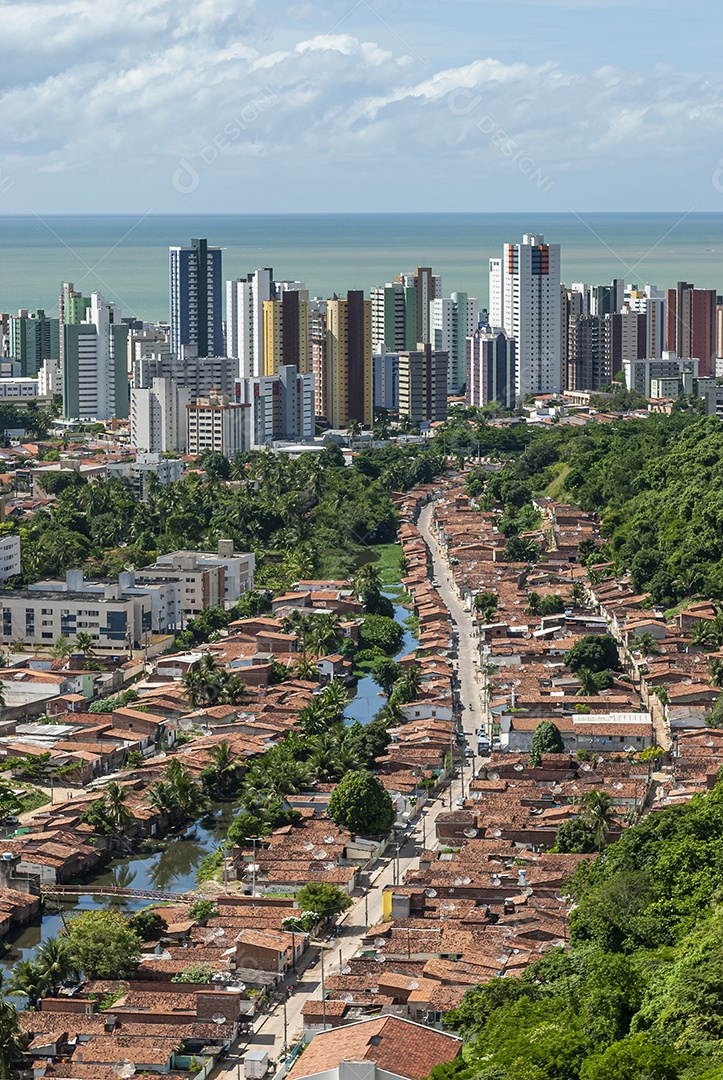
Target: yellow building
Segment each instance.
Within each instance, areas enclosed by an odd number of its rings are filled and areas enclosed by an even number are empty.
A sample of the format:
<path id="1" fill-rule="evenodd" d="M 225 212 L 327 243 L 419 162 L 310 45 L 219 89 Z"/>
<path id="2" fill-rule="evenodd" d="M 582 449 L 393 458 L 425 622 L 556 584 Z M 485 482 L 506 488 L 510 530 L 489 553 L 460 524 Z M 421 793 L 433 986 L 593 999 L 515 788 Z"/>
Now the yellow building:
<path id="1" fill-rule="evenodd" d="M 281 298 L 264 301 L 262 307 L 263 358 L 263 375 L 268 376 L 276 375 L 282 365 L 295 366 L 302 375 L 310 372 L 309 344 L 310 340 L 308 291 L 288 291 L 282 292 Z"/>
<path id="2" fill-rule="evenodd" d="M 325 415 L 332 428 L 344 428 L 352 419 L 370 427 L 373 416 L 372 385 L 372 323 L 371 300 L 365 300 L 363 291 L 350 291 L 345 299 L 335 298 L 327 302 L 327 335 L 325 397 Z"/>

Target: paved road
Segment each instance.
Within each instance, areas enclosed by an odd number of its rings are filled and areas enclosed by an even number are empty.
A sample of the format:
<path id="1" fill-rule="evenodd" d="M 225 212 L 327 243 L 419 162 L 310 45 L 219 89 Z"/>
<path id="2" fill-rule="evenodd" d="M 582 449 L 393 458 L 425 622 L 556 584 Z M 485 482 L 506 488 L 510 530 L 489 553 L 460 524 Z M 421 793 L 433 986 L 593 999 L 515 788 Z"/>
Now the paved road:
<path id="1" fill-rule="evenodd" d="M 476 751 L 476 733 L 481 717 L 481 689 L 477 673 L 478 641 L 473 635 L 472 618 L 447 579 L 451 576 L 436 539 L 429 527 L 432 510 L 431 504 L 422 511 L 418 526 L 431 551 L 435 576 L 440 582 L 439 592 L 450 611 L 459 635 L 458 672 L 461 699 L 464 705 L 463 725 L 470 746 Z M 345 916 L 341 935 L 331 943 L 323 943 L 325 976 L 338 974 L 341 966 L 358 952 L 367 924 L 372 926 L 381 920 L 383 889 L 396 882 L 397 858 L 393 855 L 385 858 L 371 874 L 367 895 L 355 897 L 354 905 Z M 467 761 L 460 776 L 453 781 L 450 800 L 449 788 L 425 806 L 414 829 L 410 830 L 400 849 L 398 863 L 401 880 L 409 866 L 416 866 L 424 835 L 430 844 L 434 836 L 434 823 L 439 813 L 448 810 L 467 786 L 473 762 Z M 284 1045 L 284 1013 L 280 1003 L 272 1011 L 256 1020 L 251 1035 L 242 1037 L 216 1075 L 229 1080 L 241 1074 L 243 1055 L 247 1048 L 266 1050 L 277 1061 Z M 320 997 L 321 981 L 321 962 L 312 948 L 303 960 L 291 995 L 286 1004 L 287 1045 L 292 1046 L 303 1033 L 302 1010 L 306 999 Z"/>

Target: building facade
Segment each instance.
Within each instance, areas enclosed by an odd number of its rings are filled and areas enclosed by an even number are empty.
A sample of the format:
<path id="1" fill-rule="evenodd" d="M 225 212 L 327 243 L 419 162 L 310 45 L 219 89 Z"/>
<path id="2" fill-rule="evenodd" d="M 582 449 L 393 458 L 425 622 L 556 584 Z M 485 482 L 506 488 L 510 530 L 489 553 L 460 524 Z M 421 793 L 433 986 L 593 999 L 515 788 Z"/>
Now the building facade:
<path id="1" fill-rule="evenodd" d="M 251 410 L 248 404 L 235 403 L 226 395 L 213 393 L 206 397 L 199 397 L 195 404 L 191 404 L 186 407 L 187 419 L 187 453 L 193 456 L 197 456 L 207 450 L 216 451 L 231 459 L 251 449 Z"/>
<path id="2" fill-rule="evenodd" d="M 392 282 L 384 285 L 374 287 L 370 294 L 372 309 L 372 344 L 375 352 L 381 351 L 382 344 L 392 352 L 414 349 L 417 343 L 417 290 L 415 285 L 405 285 L 400 282 Z"/>
<path id="3" fill-rule="evenodd" d="M 325 381 L 325 403 L 324 414 L 332 428 L 344 428 L 352 419 L 366 425 L 372 424 L 372 353 L 371 330 L 371 302 L 365 299 L 362 291 L 350 291 L 345 299 L 335 298 L 327 302 L 327 347 Z"/>
<path id="4" fill-rule="evenodd" d="M 43 309 L 39 309 L 32 315 L 22 311 L 18 316 L 10 318 L 9 331 L 9 342 L 10 356 L 18 360 L 21 366 L 21 376 L 35 376 L 46 360 L 60 361 L 60 322 L 58 318 L 48 317 Z"/>
<path id="5" fill-rule="evenodd" d="M 449 359 L 447 387 L 449 395 L 458 393 L 465 384 L 466 376 L 466 339 L 475 332 L 478 325 L 479 313 L 478 299 L 469 297 L 466 292 L 455 292 L 448 298 L 437 298 L 431 301 L 429 311 L 429 340 L 434 350 L 447 352 Z"/>
<path id="6" fill-rule="evenodd" d="M 467 340 L 466 401 L 469 406 L 478 407 L 497 402 L 509 411 L 515 409 L 516 393 L 516 376 L 515 341 L 501 329 L 487 326 L 478 329 Z"/>
<path id="7" fill-rule="evenodd" d="M 414 425 L 426 422 L 444 422 L 447 418 L 447 384 L 449 357 L 446 351 L 435 350 L 428 344 L 422 348 L 412 351 L 400 352 L 399 357 L 399 401 L 398 405 L 400 416 L 408 416 Z"/>
<path id="8" fill-rule="evenodd" d="M 315 394 L 313 373 L 301 374 L 295 366 L 283 365 L 275 375 L 237 381 L 236 400 L 251 406 L 251 443 L 253 447 L 264 447 L 278 440 L 312 439 L 315 433 Z"/>
<path id="9" fill-rule="evenodd" d="M 530 394 L 548 393 L 559 394 L 563 386 L 561 347 L 561 327 L 560 246 L 555 244 L 546 244 L 542 235 L 525 234 L 521 244 L 505 244 L 503 258 L 490 260 L 490 323 L 503 328 L 516 342 L 516 394 L 518 401 Z"/>
<path id="10" fill-rule="evenodd" d="M 243 278 L 226 282 L 226 354 L 238 360 L 236 376 L 240 378 L 257 377 L 263 374 L 263 336 L 262 321 L 263 303 L 273 297 L 273 268 L 261 268 Z"/>
<path id="11" fill-rule="evenodd" d="M 91 297 L 88 321 L 63 325 L 62 391 L 63 395 L 63 414 L 66 419 L 106 421 L 115 418 L 124 419 L 128 417 L 127 336 L 129 328 L 121 323 L 120 309 L 104 300 L 100 293 L 94 292 Z"/>
<path id="12" fill-rule="evenodd" d="M 715 375 L 716 343 L 716 290 L 697 289 L 690 283 L 678 282 L 676 288 L 666 291 L 666 346 L 668 351 L 673 351 L 680 357 L 695 357 L 700 360 L 700 376 Z"/>
<path id="13" fill-rule="evenodd" d="M 191 403 L 191 390 L 168 377 L 157 377 L 152 380 L 151 387 L 131 389 L 130 425 L 132 445 L 139 451 L 152 454 L 173 453 L 185 453 L 187 442 L 187 408 Z"/>
<path id="14" fill-rule="evenodd" d="M 182 345 L 196 346 L 199 356 L 221 356 L 225 354 L 222 311 L 222 254 L 220 248 L 209 247 L 206 239 L 192 239 L 190 247 L 170 247 L 169 252 L 170 317 L 170 351 L 178 354 Z"/>

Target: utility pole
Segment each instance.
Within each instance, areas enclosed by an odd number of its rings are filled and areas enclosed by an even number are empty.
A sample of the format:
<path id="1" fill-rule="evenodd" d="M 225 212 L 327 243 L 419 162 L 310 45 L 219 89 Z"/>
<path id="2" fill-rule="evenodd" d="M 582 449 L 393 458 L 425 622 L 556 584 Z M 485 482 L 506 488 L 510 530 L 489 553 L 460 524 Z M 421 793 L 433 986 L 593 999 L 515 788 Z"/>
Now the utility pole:
<path id="1" fill-rule="evenodd" d="M 286 1054 L 288 1049 L 287 1030 L 287 997 L 284 989 L 283 998 L 283 1026 L 284 1030 L 283 1039 L 283 1046 L 284 1054 Z"/>
<path id="2" fill-rule="evenodd" d="M 325 1031 L 326 1025 L 325 989 L 324 951 L 323 945 L 321 951 L 321 985 L 322 1007 L 322 1016 L 323 1028 Z"/>

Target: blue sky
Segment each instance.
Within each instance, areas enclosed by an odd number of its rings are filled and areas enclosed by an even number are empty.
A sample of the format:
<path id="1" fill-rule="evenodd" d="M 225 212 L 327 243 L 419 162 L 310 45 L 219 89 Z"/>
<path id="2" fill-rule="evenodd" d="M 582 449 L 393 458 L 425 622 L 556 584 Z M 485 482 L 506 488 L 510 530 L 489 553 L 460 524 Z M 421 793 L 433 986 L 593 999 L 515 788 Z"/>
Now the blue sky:
<path id="1" fill-rule="evenodd" d="M 0 214 L 81 212 L 456 211 L 723 210 L 723 86 L 719 8 L 710 0 L 684 5 L 667 0 L 556 0 L 319 0 L 0 0 L 3 53 L 0 87 Z"/>

